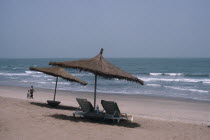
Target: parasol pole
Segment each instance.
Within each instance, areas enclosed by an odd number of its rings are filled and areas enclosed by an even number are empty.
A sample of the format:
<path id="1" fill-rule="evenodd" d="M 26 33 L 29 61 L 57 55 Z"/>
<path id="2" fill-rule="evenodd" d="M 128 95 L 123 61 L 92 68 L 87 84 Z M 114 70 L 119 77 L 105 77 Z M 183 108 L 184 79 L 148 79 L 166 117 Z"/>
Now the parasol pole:
<path id="1" fill-rule="evenodd" d="M 56 91 L 57 87 L 58 77 L 57 75 L 56 81 L 54 94 L 54 100 L 55 102 Z"/>
<path id="2" fill-rule="evenodd" d="M 94 95 L 94 109 L 96 109 L 96 94 L 97 82 L 97 75 L 95 73 L 95 82 Z"/>
<path id="3" fill-rule="evenodd" d="M 94 95 L 94 108 L 96 111 L 96 95 L 97 81 L 97 74 L 95 74 L 95 82 Z M 103 48 L 102 47 L 100 53 L 102 56 L 103 50 Z M 100 59 L 101 59 L 101 58 L 100 57 Z"/>

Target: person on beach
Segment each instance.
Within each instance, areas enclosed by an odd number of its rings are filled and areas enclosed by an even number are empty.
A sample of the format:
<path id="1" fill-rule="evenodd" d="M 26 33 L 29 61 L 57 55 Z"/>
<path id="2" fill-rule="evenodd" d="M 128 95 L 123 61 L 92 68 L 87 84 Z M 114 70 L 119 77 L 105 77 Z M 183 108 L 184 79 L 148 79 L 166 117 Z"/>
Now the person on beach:
<path id="1" fill-rule="evenodd" d="M 27 95 L 27 99 L 31 98 L 30 97 L 30 90 L 28 90 Z"/>
<path id="2" fill-rule="evenodd" d="M 31 86 L 30 91 L 30 96 L 33 100 L 33 93 L 34 91 L 33 86 Z"/>

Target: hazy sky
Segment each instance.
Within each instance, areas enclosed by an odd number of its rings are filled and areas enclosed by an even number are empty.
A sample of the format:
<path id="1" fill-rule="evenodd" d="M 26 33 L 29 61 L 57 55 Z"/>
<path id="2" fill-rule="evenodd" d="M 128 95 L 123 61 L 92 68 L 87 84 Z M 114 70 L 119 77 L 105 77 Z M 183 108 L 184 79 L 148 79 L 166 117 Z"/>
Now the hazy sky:
<path id="1" fill-rule="evenodd" d="M 31 58 L 83 57 L 92 57 L 98 54 L 101 48 L 104 48 L 104 56 L 107 57 L 210 57 L 210 0 L 0 0 L 0 58 Z"/>

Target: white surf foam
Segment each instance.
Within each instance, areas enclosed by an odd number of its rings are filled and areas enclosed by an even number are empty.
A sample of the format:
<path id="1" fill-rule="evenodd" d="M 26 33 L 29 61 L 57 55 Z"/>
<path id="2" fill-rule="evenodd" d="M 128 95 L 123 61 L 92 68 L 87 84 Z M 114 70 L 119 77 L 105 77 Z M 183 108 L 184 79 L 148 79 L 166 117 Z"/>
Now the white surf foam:
<path id="1" fill-rule="evenodd" d="M 68 82 L 59 82 L 59 84 L 64 85 L 70 85 L 72 83 Z"/>
<path id="2" fill-rule="evenodd" d="M 184 74 L 180 73 L 151 73 L 148 75 L 155 76 L 166 76 L 164 75 L 169 76 L 182 76 Z"/>
<path id="3" fill-rule="evenodd" d="M 29 74 L 25 73 L 0 73 L 0 75 L 7 76 L 25 76 Z"/>
<path id="4" fill-rule="evenodd" d="M 193 82 L 191 83 L 203 82 L 204 79 L 185 79 L 179 78 L 175 79 L 171 78 L 140 78 L 144 81 L 148 81 L 146 82 L 153 81 L 158 81 L 173 82 Z"/>
<path id="5" fill-rule="evenodd" d="M 159 76 L 163 74 L 161 73 L 150 73 L 150 75 L 155 76 Z"/>
<path id="6" fill-rule="evenodd" d="M 33 74 L 40 73 L 42 72 L 29 71 L 25 71 L 25 73 L 29 74 Z"/>
<path id="7" fill-rule="evenodd" d="M 202 90 L 194 89 L 188 88 L 190 89 L 186 88 L 176 87 L 170 86 L 166 86 L 164 87 L 173 89 L 186 91 L 197 92 L 204 93 L 208 93 L 210 91 Z"/>
<path id="8" fill-rule="evenodd" d="M 182 76 L 184 74 L 180 73 L 164 73 L 165 75 L 174 76 Z"/>
<path id="9" fill-rule="evenodd" d="M 46 84 L 48 82 L 38 82 L 36 83 Z"/>
<path id="10" fill-rule="evenodd" d="M 145 84 L 148 86 L 157 87 L 161 87 L 161 85 L 157 84 Z"/>
<path id="11" fill-rule="evenodd" d="M 43 77 L 40 75 L 32 75 L 32 77 Z"/>
<path id="12" fill-rule="evenodd" d="M 70 85 L 72 83 L 68 82 L 58 82 L 59 85 Z M 56 82 L 51 82 L 52 84 L 56 84 Z"/>

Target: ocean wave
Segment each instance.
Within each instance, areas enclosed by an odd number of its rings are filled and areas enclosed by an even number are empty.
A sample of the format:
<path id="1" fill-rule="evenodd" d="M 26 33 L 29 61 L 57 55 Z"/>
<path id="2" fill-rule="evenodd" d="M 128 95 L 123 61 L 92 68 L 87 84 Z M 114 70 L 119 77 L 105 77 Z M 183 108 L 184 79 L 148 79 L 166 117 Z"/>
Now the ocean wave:
<path id="1" fill-rule="evenodd" d="M 16 67 L 12 68 L 13 70 L 20 69 L 25 69 L 22 67 Z"/>
<path id="2" fill-rule="evenodd" d="M 149 73 L 149 75 L 154 76 L 159 76 L 163 74 L 164 73 Z"/>
<path id="3" fill-rule="evenodd" d="M 25 73 L 0 73 L 0 75 L 7 76 L 27 76 L 29 74 Z"/>
<path id="4" fill-rule="evenodd" d="M 157 84 L 145 84 L 148 86 L 157 87 L 161 87 L 161 85 Z"/>
<path id="5" fill-rule="evenodd" d="M 139 75 L 143 75 L 156 76 L 181 76 L 185 74 L 182 73 L 142 73 Z"/>
<path id="6" fill-rule="evenodd" d="M 21 82 L 28 83 L 26 82 L 31 82 L 26 80 L 21 80 Z"/>
<path id="7" fill-rule="evenodd" d="M 48 82 L 44 82 L 40 81 L 42 82 L 37 82 L 35 83 L 45 84 Z"/>
<path id="8" fill-rule="evenodd" d="M 207 82 L 209 82 L 204 79 L 184 79 L 180 78 L 178 79 L 164 78 L 141 78 L 142 80 L 147 82 L 152 81 L 157 81 L 172 82 L 190 82 L 192 83 L 205 82 L 203 81 Z"/>
<path id="9" fill-rule="evenodd" d="M 52 77 L 41 72 L 31 71 L 25 71 L 25 73 L 33 77 L 43 77 L 47 78 Z"/>
<path id="10" fill-rule="evenodd" d="M 41 72 L 29 71 L 25 71 L 25 73 L 30 74 L 34 74 L 41 73 Z"/>
<path id="11" fill-rule="evenodd" d="M 210 84 L 210 81 L 205 81 L 202 83 L 206 84 Z"/>
<path id="12" fill-rule="evenodd" d="M 64 85 L 70 85 L 72 83 L 68 82 L 59 82 L 59 84 Z"/>
<path id="13" fill-rule="evenodd" d="M 63 85 L 70 85 L 72 83 L 68 82 L 58 82 L 58 84 Z M 56 84 L 56 82 L 51 82 L 52 84 Z"/>
<path id="14" fill-rule="evenodd" d="M 210 74 L 184 74 L 185 77 L 210 77 Z"/>
<path id="15" fill-rule="evenodd" d="M 40 75 L 32 75 L 32 77 L 43 77 Z"/>
<path id="16" fill-rule="evenodd" d="M 42 76 L 46 78 L 52 77 L 54 76 L 47 75 Z"/>
<path id="17" fill-rule="evenodd" d="M 19 78 L 15 77 L 10 77 L 10 79 L 11 79 L 15 80 Z"/>
<path id="18" fill-rule="evenodd" d="M 197 78 L 202 77 L 208 77 L 206 78 L 210 77 L 210 74 L 203 73 L 199 74 L 198 72 L 198 74 L 194 73 L 142 73 L 138 75 L 143 75 L 147 76 L 145 75 L 150 76 L 171 76 L 175 77 L 179 76 L 190 77 L 199 77 Z"/>
<path id="19" fill-rule="evenodd" d="M 203 90 L 193 89 L 183 88 L 170 86 L 164 86 L 164 87 L 173 89 L 186 91 L 197 92 L 204 93 L 208 93 L 210 91 Z"/>
<path id="20" fill-rule="evenodd" d="M 165 75 L 174 76 L 182 76 L 184 74 L 182 73 L 164 73 Z"/>

